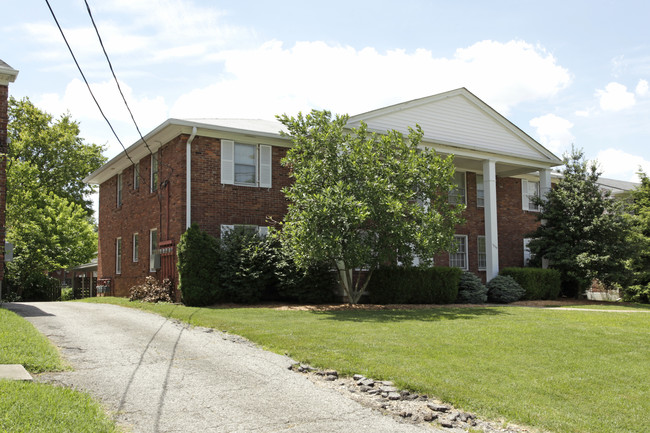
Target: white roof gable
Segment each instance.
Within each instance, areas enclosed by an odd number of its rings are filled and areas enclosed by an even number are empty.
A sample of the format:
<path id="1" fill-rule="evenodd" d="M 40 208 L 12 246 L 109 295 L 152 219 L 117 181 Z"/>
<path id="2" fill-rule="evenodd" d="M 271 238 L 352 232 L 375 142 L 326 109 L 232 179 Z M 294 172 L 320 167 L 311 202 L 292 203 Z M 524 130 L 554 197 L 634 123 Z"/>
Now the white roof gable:
<path id="1" fill-rule="evenodd" d="M 349 125 L 353 127 L 364 121 L 372 131 L 383 132 L 393 129 L 408 135 L 408 127 L 414 127 L 416 123 L 422 128 L 424 134 L 423 141 L 435 145 L 451 146 L 472 151 L 506 155 L 510 157 L 548 162 L 552 165 L 561 164 L 560 159 L 466 89 L 462 88 L 447 92 L 383 108 L 351 117 Z"/>

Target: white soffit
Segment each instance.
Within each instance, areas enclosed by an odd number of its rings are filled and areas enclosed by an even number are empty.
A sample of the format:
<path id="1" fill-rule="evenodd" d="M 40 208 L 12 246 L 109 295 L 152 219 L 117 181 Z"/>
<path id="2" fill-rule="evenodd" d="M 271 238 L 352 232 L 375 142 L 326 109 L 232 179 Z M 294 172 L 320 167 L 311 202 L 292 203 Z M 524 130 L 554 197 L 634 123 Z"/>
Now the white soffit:
<path id="1" fill-rule="evenodd" d="M 418 123 L 424 132 L 423 142 L 452 146 L 480 152 L 505 155 L 511 157 L 547 161 L 553 165 L 562 163 L 557 157 L 466 89 L 462 88 L 448 92 L 388 107 L 351 117 L 349 125 L 355 128 L 363 120 L 371 131 L 383 132 L 393 129 L 408 135 L 408 126 L 413 127 Z"/>

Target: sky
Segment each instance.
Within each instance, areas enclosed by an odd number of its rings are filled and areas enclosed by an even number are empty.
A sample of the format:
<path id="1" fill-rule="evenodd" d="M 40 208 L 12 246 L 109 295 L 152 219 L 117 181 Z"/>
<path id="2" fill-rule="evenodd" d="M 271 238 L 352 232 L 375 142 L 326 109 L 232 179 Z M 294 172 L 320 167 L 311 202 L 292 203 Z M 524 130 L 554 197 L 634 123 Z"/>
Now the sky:
<path id="1" fill-rule="evenodd" d="M 276 114 L 323 109 L 351 115 L 461 87 L 465 87 L 559 157 L 576 146 L 591 160 L 597 160 L 604 177 L 636 182 L 639 168 L 650 174 L 650 2 L 643 0 L 538 1 L 380 0 L 311 2 L 307 1 L 111 0 L 87 0 L 127 101 L 143 135 L 169 118 L 246 118 L 273 119 Z M 79 123 L 84 140 L 106 146 L 105 156 L 112 158 L 122 149 L 94 104 L 44 0 L 2 3 L 4 20 L 0 32 L 0 58 L 20 72 L 9 93 L 16 98 L 29 97 L 34 104 L 57 117 L 67 112 Z M 100 104 L 125 147 L 134 143 L 139 136 L 117 90 L 83 0 L 50 0 L 51 6 Z"/>

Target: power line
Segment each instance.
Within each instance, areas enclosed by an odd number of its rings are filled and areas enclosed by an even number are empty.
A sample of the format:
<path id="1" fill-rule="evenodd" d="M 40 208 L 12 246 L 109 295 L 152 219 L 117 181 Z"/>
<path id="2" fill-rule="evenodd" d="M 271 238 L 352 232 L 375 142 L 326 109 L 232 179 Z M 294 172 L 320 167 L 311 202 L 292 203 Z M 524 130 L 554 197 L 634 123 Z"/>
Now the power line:
<path id="1" fill-rule="evenodd" d="M 69 43 L 48 0 L 45 0 L 47 5 L 56 24 L 72 57 L 78 70 L 82 77 L 92 97 L 102 116 L 107 123 L 113 134 L 124 151 L 127 158 L 132 164 L 136 164 L 129 155 L 124 145 L 118 136 L 111 123 L 107 117 L 104 113 L 91 88 L 79 64 Z"/>
<path id="2" fill-rule="evenodd" d="M 152 155 L 153 153 L 148 144 L 143 136 L 126 99 L 120 85 L 115 73 L 111 62 L 104 45 L 98 29 L 95 22 L 87 0 L 84 0 L 88 14 L 95 30 L 101 47 L 109 66 L 111 72 L 117 86 L 118 90 L 129 113 L 133 123 L 139 135 L 145 146 Z"/>

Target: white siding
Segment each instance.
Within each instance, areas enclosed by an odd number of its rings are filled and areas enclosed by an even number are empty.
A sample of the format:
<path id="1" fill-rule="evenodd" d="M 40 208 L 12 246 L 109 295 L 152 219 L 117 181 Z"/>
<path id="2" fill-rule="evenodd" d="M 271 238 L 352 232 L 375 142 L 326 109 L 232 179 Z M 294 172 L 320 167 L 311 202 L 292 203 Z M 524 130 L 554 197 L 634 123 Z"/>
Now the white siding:
<path id="1" fill-rule="evenodd" d="M 414 107 L 404 109 L 366 120 L 371 130 L 385 131 L 393 128 L 407 135 L 409 126 L 413 126 L 417 123 L 422 127 L 424 134 L 424 141 L 457 144 L 497 153 L 503 153 L 513 156 L 538 158 L 543 156 L 516 134 L 461 95 L 457 95 L 445 99 Z"/>

